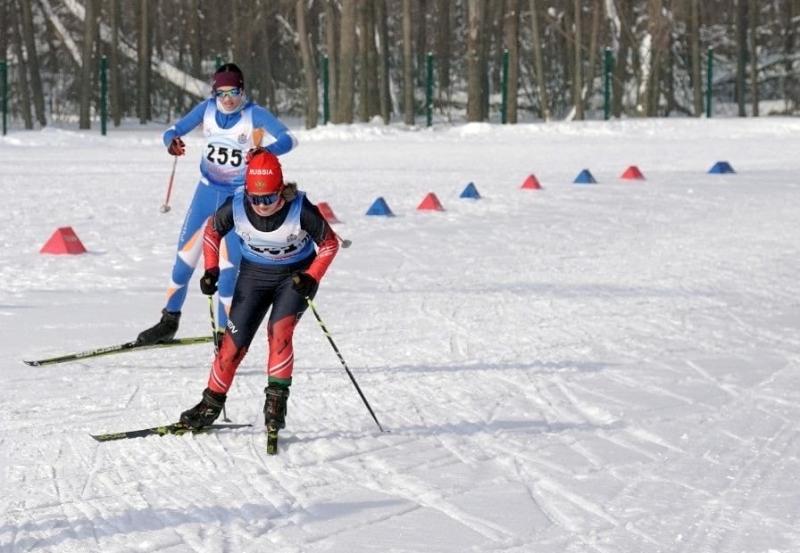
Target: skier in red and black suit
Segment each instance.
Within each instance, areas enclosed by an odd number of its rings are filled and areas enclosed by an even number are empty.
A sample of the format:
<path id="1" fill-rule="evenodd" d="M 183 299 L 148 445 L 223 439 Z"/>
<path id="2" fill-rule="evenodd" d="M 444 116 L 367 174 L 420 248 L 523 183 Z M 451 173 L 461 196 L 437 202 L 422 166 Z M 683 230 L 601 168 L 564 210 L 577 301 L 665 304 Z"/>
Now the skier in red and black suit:
<path id="1" fill-rule="evenodd" d="M 318 210 L 294 184 L 285 185 L 280 164 L 276 156 L 264 150 L 257 150 L 249 162 L 245 184 L 218 209 L 205 228 L 203 245 L 205 272 L 200 282 L 203 294 L 213 295 L 217 289 L 219 270 L 219 246 L 223 236 L 233 230 L 241 239 L 242 259 L 235 287 L 226 331 L 212 366 L 208 382 L 200 403 L 181 414 L 180 422 L 195 429 L 210 424 L 219 416 L 236 371 L 267 312 L 271 309 L 267 326 L 268 347 L 266 400 L 264 407 L 265 423 L 276 422 L 279 428 L 284 428 L 287 401 L 292 378 L 294 355 L 292 341 L 295 326 L 307 306 L 306 297 L 313 298 L 319 283 L 338 251 L 338 238 Z"/>

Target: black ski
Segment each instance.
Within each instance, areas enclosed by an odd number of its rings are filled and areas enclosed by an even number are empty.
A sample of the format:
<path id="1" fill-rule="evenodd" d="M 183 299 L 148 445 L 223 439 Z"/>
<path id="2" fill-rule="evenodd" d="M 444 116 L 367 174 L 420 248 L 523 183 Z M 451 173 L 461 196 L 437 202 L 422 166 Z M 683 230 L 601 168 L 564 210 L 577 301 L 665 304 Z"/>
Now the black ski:
<path id="1" fill-rule="evenodd" d="M 94 439 L 101 442 L 117 440 L 137 438 L 151 436 L 157 436 L 174 435 L 179 436 L 188 433 L 196 434 L 228 429 L 232 429 L 243 428 L 253 426 L 250 424 L 215 424 L 195 429 L 186 426 L 181 423 L 175 423 L 173 424 L 129 431 L 92 435 Z"/>
<path id="2" fill-rule="evenodd" d="M 211 342 L 215 339 L 210 336 L 202 336 L 176 339 L 163 343 L 148 345 L 138 345 L 135 341 L 127 342 L 122 344 L 94 349 L 50 358 L 35 360 L 23 360 L 25 364 L 31 366 L 40 366 L 74 361 L 130 351 L 157 348 L 162 348 Z"/>
<path id="3" fill-rule="evenodd" d="M 267 427 L 267 447 L 266 447 L 268 455 L 276 455 L 278 452 L 278 433 L 279 427 L 275 424 L 268 424 Z"/>

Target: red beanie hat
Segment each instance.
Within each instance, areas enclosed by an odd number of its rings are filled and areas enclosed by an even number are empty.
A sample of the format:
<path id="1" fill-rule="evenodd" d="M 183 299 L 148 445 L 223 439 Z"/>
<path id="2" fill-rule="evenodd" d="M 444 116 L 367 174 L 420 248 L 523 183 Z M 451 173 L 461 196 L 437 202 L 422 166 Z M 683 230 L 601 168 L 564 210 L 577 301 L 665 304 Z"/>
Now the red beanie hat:
<path id="1" fill-rule="evenodd" d="M 254 155 L 248 165 L 245 186 L 247 194 L 257 196 L 272 194 L 279 192 L 283 185 L 283 178 L 281 165 L 277 157 L 273 154 L 265 150 L 261 150 Z"/>
<path id="2" fill-rule="evenodd" d="M 228 63 L 219 67 L 215 73 L 213 79 L 212 87 L 215 91 L 218 87 L 229 86 L 239 88 L 244 88 L 244 80 L 242 71 L 235 63 Z"/>

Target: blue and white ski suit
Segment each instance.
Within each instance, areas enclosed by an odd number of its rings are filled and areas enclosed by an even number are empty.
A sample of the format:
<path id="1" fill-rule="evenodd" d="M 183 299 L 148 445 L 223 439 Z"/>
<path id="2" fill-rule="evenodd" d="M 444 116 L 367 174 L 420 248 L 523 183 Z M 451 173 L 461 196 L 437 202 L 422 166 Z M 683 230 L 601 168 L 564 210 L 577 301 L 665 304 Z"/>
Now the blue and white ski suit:
<path id="1" fill-rule="evenodd" d="M 178 238 L 177 253 L 167 294 L 165 309 L 172 312 L 180 311 L 187 295 L 187 285 L 197 264 L 202 248 L 202 233 L 207 220 L 225 200 L 232 196 L 237 188 L 244 184 L 246 154 L 251 148 L 262 146 L 275 155 L 283 155 L 298 144 L 285 125 L 266 109 L 244 99 L 242 107 L 233 113 L 227 114 L 218 109 L 214 97 L 200 103 L 163 134 L 163 141 L 166 147 L 175 138 L 183 136 L 201 125 L 206 142 L 200 164 L 201 176 L 191 203 L 188 209 Z M 219 288 L 218 327 L 225 329 L 241 253 L 236 234 L 230 232 L 221 248 Z"/>

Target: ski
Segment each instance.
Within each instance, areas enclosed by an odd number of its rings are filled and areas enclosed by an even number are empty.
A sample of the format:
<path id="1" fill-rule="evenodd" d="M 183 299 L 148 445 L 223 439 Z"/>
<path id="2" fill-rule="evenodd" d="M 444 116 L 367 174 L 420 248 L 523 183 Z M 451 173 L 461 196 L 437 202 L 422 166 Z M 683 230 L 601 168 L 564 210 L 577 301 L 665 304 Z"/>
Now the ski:
<path id="1" fill-rule="evenodd" d="M 267 444 L 266 449 L 268 455 L 276 455 L 278 452 L 278 433 L 279 427 L 275 424 L 267 424 Z"/>
<path id="2" fill-rule="evenodd" d="M 152 436 L 161 436 L 172 435 L 179 436 L 187 433 L 198 434 L 226 429 L 232 429 L 243 428 L 253 426 L 250 424 L 215 424 L 195 429 L 188 427 L 181 423 L 173 423 L 173 424 L 129 431 L 91 435 L 91 437 L 100 442 L 137 438 Z"/>
<path id="3" fill-rule="evenodd" d="M 130 351 L 198 344 L 203 343 L 211 342 L 215 339 L 211 335 L 176 339 L 163 343 L 148 345 L 139 345 L 134 341 L 128 342 L 121 344 L 110 346 L 38 360 L 22 360 L 26 365 L 33 366 L 41 366 L 80 360 Z"/>

